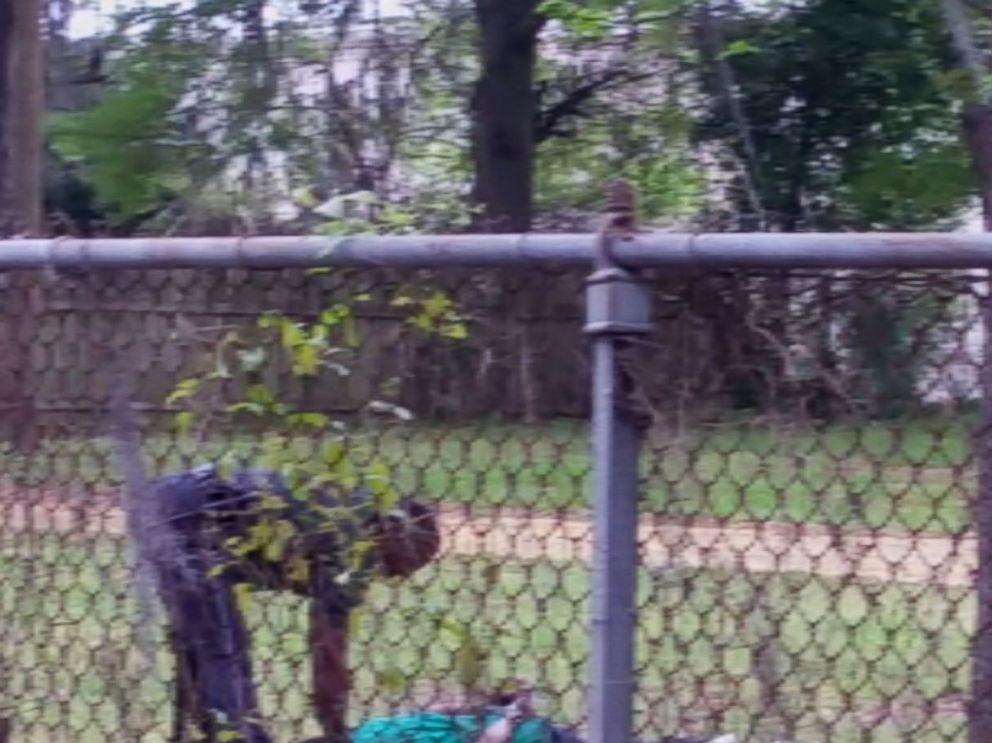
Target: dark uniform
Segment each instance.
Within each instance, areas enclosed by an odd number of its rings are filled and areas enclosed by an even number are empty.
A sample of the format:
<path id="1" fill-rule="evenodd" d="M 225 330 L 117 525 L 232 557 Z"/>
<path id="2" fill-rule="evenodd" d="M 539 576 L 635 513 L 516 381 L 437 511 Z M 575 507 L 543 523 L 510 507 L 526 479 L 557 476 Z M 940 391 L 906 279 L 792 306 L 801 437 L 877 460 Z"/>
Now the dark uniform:
<path id="1" fill-rule="evenodd" d="M 235 594 L 240 583 L 262 590 L 290 590 L 313 599 L 315 609 L 336 627 L 346 627 L 349 612 L 361 602 L 376 568 L 371 529 L 376 513 L 371 496 L 365 491 L 344 498 L 322 491 L 296 495 L 276 473 L 246 469 L 223 479 L 212 465 L 162 478 L 155 485 L 162 516 L 172 538 L 168 554 L 155 558 L 160 592 L 168 613 L 171 643 L 177 659 L 177 718 L 191 713 L 208 741 L 237 741 L 265 743 L 272 741 L 258 722 L 258 708 L 252 675 L 249 640 Z M 275 526 L 293 537 L 277 548 L 253 543 L 253 532 Z M 175 720 L 174 740 L 188 740 L 184 720 Z"/>

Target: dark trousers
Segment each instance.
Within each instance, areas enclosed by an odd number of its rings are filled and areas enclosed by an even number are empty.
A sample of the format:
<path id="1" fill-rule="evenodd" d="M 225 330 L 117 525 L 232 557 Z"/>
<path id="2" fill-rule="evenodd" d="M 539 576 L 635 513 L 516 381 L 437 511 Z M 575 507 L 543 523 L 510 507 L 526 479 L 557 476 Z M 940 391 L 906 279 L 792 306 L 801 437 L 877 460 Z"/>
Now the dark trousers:
<path id="1" fill-rule="evenodd" d="M 258 707 L 253 681 L 250 653 L 250 639 L 235 601 L 231 581 L 222 577 L 210 577 L 201 560 L 194 554 L 184 555 L 181 564 L 158 566 L 160 593 L 167 610 L 170 642 L 176 659 L 176 695 L 173 743 L 183 743 L 197 739 L 189 724 L 196 725 L 208 743 L 273 743 L 258 721 Z"/>

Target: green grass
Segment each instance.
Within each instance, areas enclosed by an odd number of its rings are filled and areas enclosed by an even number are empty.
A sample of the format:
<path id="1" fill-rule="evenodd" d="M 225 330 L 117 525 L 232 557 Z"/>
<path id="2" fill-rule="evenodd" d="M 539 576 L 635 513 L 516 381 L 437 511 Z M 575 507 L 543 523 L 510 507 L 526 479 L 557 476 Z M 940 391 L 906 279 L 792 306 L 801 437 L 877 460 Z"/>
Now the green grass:
<path id="1" fill-rule="evenodd" d="M 968 528 L 967 496 L 975 491 L 976 476 L 971 460 L 971 420 L 930 418 L 866 424 L 837 424 L 819 428 L 757 424 L 702 425 L 687 431 L 652 434 L 642 460 L 644 510 L 673 516 L 785 521 L 959 533 Z M 571 422 L 554 422 L 531 426 L 495 424 L 461 425 L 414 424 L 370 434 L 364 447 L 390 464 L 395 482 L 403 491 L 443 501 L 481 506 L 509 505 L 543 509 L 583 508 L 586 504 L 590 465 L 585 427 Z M 0 472 L 30 484 L 114 483 L 116 472 L 105 441 L 60 439 L 46 442 L 30 456 L 0 453 Z M 261 443 L 261 437 L 240 436 L 203 444 L 160 434 L 149 439 L 146 446 L 157 471 L 169 471 L 227 454 L 248 462 Z M 315 441 L 299 438 L 287 448 L 303 456 L 314 450 Z"/>
<path id="2" fill-rule="evenodd" d="M 966 694 L 972 594 L 963 590 L 906 585 L 843 585 L 802 575 L 759 576 L 710 570 L 680 570 L 640 574 L 638 725 L 645 740 L 676 731 L 759 730 L 752 743 L 769 743 L 782 715 L 797 720 L 793 738 L 804 743 L 936 743 L 964 741 L 959 701 Z M 651 436 L 642 461 L 644 510 L 676 517 L 776 520 L 958 533 L 967 529 L 967 496 L 976 492 L 970 438 L 972 421 L 934 418 L 866 425 L 834 425 L 818 429 L 751 424 L 715 425 Z M 12 708 L 18 732 L 15 743 L 163 740 L 168 712 L 164 682 L 140 667 L 117 541 L 6 534 L 0 533 L 0 708 Z M 374 590 L 354 650 L 356 715 L 409 706 L 417 691 L 411 680 L 452 688 L 475 667 L 487 682 L 520 675 L 539 682 L 545 712 L 565 722 L 579 720 L 585 671 L 585 571 L 573 564 L 446 560 L 426 570 L 412 584 Z M 389 463 L 399 489 L 453 504 L 568 509 L 585 507 L 590 464 L 584 427 L 556 421 L 536 426 L 415 424 L 374 434 L 366 447 Z M 297 740 L 315 732 L 307 720 L 307 667 L 301 606 L 286 599 L 259 599 L 252 614 L 264 710 L 279 741 Z M 46 442 L 29 456 L 0 452 L 2 478 L 35 485 L 105 487 L 117 478 L 105 441 L 64 439 Z M 231 452 L 249 460 L 261 439 L 244 436 L 203 445 L 169 436 L 153 436 L 146 445 L 156 471 L 169 471 Z M 298 439 L 287 447 L 305 457 L 316 442 Z"/>
<path id="3" fill-rule="evenodd" d="M 668 570 L 639 575 L 637 722 L 643 739 L 652 740 L 677 730 L 759 732 L 754 743 L 769 743 L 781 729 L 775 709 L 797 720 L 794 739 L 807 743 L 939 743 L 963 741 L 963 714 L 952 706 L 967 691 L 967 652 L 975 600 L 967 590 L 876 584 L 842 584 L 805 575 L 760 576 L 712 570 Z M 574 564 L 445 560 L 421 572 L 410 584 L 373 589 L 351 654 L 357 678 L 353 699 L 356 718 L 410 705 L 418 683 L 434 682 L 451 689 L 470 677 L 485 685 L 518 676 L 538 684 L 542 711 L 562 722 L 579 721 L 585 675 L 587 574 Z M 0 673 L 0 707 L 11 707 L 16 727 L 15 743 L 165 741 L 167 687 L 141 668 L 123 576 L 121 544 L 106 537 L 93 540 L 37 538 L 0 541 L 0 636 L 4 639 Z M 264 713 L 279 742 L 295 740 L 314 732 L 307 721 L 308 673 L 302 607 L 295 601 L 261 597 L 253 603 L 251 617 Z M 777 685 L 773 704 L 762 694 Z M 939 712 L 923 711 L 926 704 L 941 704 Z M 167 675 L 169 666 L 162 655 L 159 669 Z"/>

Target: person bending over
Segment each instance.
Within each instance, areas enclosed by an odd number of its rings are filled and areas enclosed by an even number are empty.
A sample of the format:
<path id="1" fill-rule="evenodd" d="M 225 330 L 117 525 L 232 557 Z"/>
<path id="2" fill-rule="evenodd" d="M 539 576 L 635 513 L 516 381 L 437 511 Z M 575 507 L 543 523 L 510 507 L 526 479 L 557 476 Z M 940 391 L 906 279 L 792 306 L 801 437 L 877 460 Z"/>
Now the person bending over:
<path id="1" fill-rule="evenodd" d="M 154 558 L 157 586 L 166 609 L 170 644 L 176 660 L 174 743 L 199 740 L 215 743 L 272 743 L 259 720 L 250 656 L 250 644 L 241 610 L 241 594 L 249 589 L 288 591 L 310 598 L 310 644 L 313 672 L 313 705 L 326 743 L 346 743 L 349 737 L 346 725 L 347 699 L 350 681 L 347 659 L 349 613 L 362 602 L 369 583 L 377 576 L 406 578 L 432 560 L 439 550 L 439 534 L 433 512 L 417 500 L 402 500 L 393 511 L 380 512 L 368 490 L 342 496 L 327 488 L 290 488 L 280 475 L 262 470 L 243 470 L 224 477 L 211 465 L 158 479 L 153 486 L 170 545 Z"/>

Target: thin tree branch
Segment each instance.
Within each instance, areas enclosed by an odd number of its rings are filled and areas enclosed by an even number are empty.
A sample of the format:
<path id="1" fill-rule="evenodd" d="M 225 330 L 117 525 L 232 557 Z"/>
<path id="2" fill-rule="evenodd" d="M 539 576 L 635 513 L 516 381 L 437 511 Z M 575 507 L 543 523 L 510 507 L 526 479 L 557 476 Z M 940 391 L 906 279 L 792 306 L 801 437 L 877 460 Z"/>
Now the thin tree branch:
<path id="1" fill-rule="evenodd" d="M 640 81 L 653 76 L 646 73 L 634 75 L 625 70 L 615 69 L 606 71 L 598 78 L 591 80 L 568 93 L 559 101 L 547 108 L 538 112 L 535 128 L 535 142 L 540 143 L 561 134 L 558 127 L 565 118 L 582 116 L 582 106 L 598 93 L 608 88 Z"/>
<path id="2" fill-rule="evenodd" d="M 955 51 L 959 57 L 962 65 L 970 75 L 976 91 L 980 91 L 983 77 L 988 74 L 983 57 L 976 44 L 970 18 L 962 0 L 941 0 L 941 10 L 952 39 Z"/>
<path id="3" fill-rule="evenodd" d="M 737 85 L 733 69 L 723 54 L 724 40 L 717 21 L 713 16 L 709 2 L 700 2 L 698 17 L 704 52 L 711 58 L 715 69 L 718 92 L 737 131 L 744 162 L 741 173 L 750 206 L 759 219 L 758 229 L 762 231 L 766 229 L 767 217 L 761 197 L 761 183 L 759 162 L 750 124 L 737 96 Z"/>

